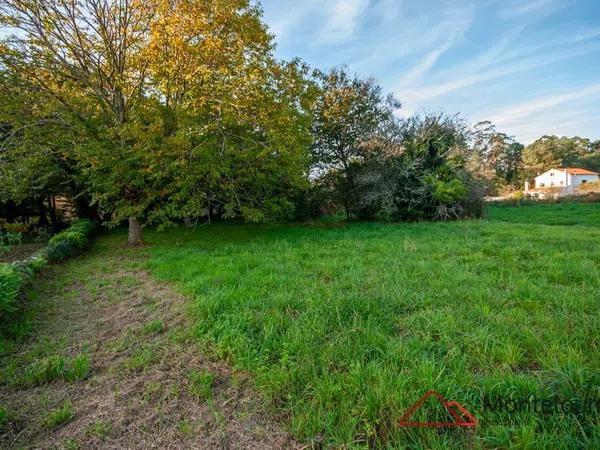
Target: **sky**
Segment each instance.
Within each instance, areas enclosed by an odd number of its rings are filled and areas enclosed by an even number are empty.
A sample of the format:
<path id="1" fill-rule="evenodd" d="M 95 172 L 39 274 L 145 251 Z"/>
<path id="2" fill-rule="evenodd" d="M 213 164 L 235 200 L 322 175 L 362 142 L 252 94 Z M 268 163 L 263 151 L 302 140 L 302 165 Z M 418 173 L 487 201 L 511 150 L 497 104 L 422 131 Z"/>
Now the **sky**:
<path id="1" fill-rule="evenodd" d="M 316 68 L 325 69 L 342 65 L 362 77 L 374 77 L 386 92 L 392 92 L 402 103 L 401 115 L 440 111 L 459 115 L 473 124 L 484 119 L 492 121 L 498 129 L 527 145 L 543 135 L 552 134 L 600 139 L 600 0 L 261 0 L 265 20 L 276 37 L 276 55 L 283 59 L 300 58 Z"/>

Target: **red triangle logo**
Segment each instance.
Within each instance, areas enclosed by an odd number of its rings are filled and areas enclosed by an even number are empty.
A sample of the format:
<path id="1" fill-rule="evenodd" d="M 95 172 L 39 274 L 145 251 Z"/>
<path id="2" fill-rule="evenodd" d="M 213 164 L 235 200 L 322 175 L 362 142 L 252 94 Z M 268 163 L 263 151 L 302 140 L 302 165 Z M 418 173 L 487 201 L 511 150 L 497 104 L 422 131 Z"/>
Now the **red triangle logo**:
<path id="1" fill-rule="evenodd" d="M 433 428 L 454 427 L 461 427 L 472 428 L 477 425 L 477 421 L 469 411 L 464 408 L 461 404 L 455 401 L 451 401 L 447 402 L 442 395 L 434 391 L 429 391 L 422 397 L 404 414 L 400 420 L 400 426 L 409 427 L 429 427 Z M 414 412 L 419 409 L 426 400 L 431 397 L 435 397 L 444 407 L 452 417 L 455 420 L 452 422 L 415 422 L 410 420 Z"/>

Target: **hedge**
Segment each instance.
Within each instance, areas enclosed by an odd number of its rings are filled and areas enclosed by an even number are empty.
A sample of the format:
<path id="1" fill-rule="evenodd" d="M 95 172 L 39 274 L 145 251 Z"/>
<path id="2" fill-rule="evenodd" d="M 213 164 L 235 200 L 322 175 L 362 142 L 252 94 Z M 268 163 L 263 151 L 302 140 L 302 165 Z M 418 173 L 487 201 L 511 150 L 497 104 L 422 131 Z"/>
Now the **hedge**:
<path id="1" fill-rule="evenodd" d="M 47 264 L 63 261 L 75 255 L 85 249 L 94 230 L 94 224 L 88 220 L 77 220 L 66 230 L 52 237 L 46 247 L 27 260 L 10 264 L 6 263 L 0 264 L 0 324 L 8 322 L 17 310 L 19 297 L 25 284 L 32 275 Z"/>
<path id="2" fill-rule="evenodd" d="M 44 252 L 44 255 L 48 262 L 61 262 L 77 254 L 87 246 L 89 239 L 94 230 L 94 224 L 88 220 L 78 220 L 71 225 L 68 229 L 63 232 L 58 234 L 51 238 Z"/>

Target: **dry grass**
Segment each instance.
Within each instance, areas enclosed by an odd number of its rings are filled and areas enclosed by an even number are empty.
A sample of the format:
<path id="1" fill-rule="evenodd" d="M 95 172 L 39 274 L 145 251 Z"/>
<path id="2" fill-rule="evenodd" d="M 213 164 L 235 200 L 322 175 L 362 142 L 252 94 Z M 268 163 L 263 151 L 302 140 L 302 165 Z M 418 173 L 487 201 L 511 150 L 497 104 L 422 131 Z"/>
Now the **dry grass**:
<path id="1" fill-rule="evenodd" d="M 288 448 L 296 446 L 285 432 L 274 423 L 250 389 L 245 373 L 233 372 L 224 364 L 206 359 L 193 342 L 185 312 L 185 300 L 165 286 L 152 281 L 141 268 L 143 256 L 118 247 L 109 237 L 101 241 L 91 255 L 47 271 L 31 288 L 30 333 L 18 342 L 7 346 L 0 362 L 0 405 L 8 417 L 0 427 L 0 448 Z M 91 362 L 87 379 L 69 381 L 58 373 L 38 381 L 29 375 L 49 361 L 71 361 L 84 354 Z M 199 397 L 194 388 L 194 373 L 205 373 L 204 395 Z M 73 416 L 63 421 L 58 415 L 68 416 L 62 409 L 66 403 L 71 405 Z"/>

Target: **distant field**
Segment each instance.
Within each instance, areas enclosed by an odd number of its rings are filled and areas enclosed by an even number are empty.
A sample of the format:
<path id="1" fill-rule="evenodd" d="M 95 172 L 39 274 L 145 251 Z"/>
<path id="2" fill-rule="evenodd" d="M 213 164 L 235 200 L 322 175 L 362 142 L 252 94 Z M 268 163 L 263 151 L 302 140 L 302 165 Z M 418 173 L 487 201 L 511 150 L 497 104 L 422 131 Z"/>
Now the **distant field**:
<path id="1" fill-rule="evenodd" d="M 149 234 L 151 271 L 160 279 L 171 281 L 191 298 L 197 338 L 215 358 L 225 359 L 239 369 L 252 374 L 255 385 L 297 437 L 314 445 L 356 447 L 427 448 L 600 448 L 600 210 L 600 204 L 532 205 L 520 208 L 492 207 L 489 220 L 448 223 L 397 224 L 357 224 L 323 227 L 212 226 L 193 233 L 178 231 Z M 398 426 L 399 417 L 430 388 L 466 406 L 480 422 L 472 435 L 464 430 L 405 429 Z M 495 399 L 521 401 L 533 398 L 552 402 L 593 398 L 596 403 L 579 415 L 554 409 L 528 411 L 523 404 L 507 411 Z M 440 419 L 439 409 L 415 418 L 425 420 Z"/>
<path id="2" fill-rule="evenodd" d="M 521 207 L 516 207 L 500 205 L 492 205 L 489 209 L 490 219 L 494 221 L 505 221 L 517 223 L 529 223 L 543 225 L 575 225 L 600 226 L 600 203 L 566 203 L 548 204 L 532 204 Z"/>

